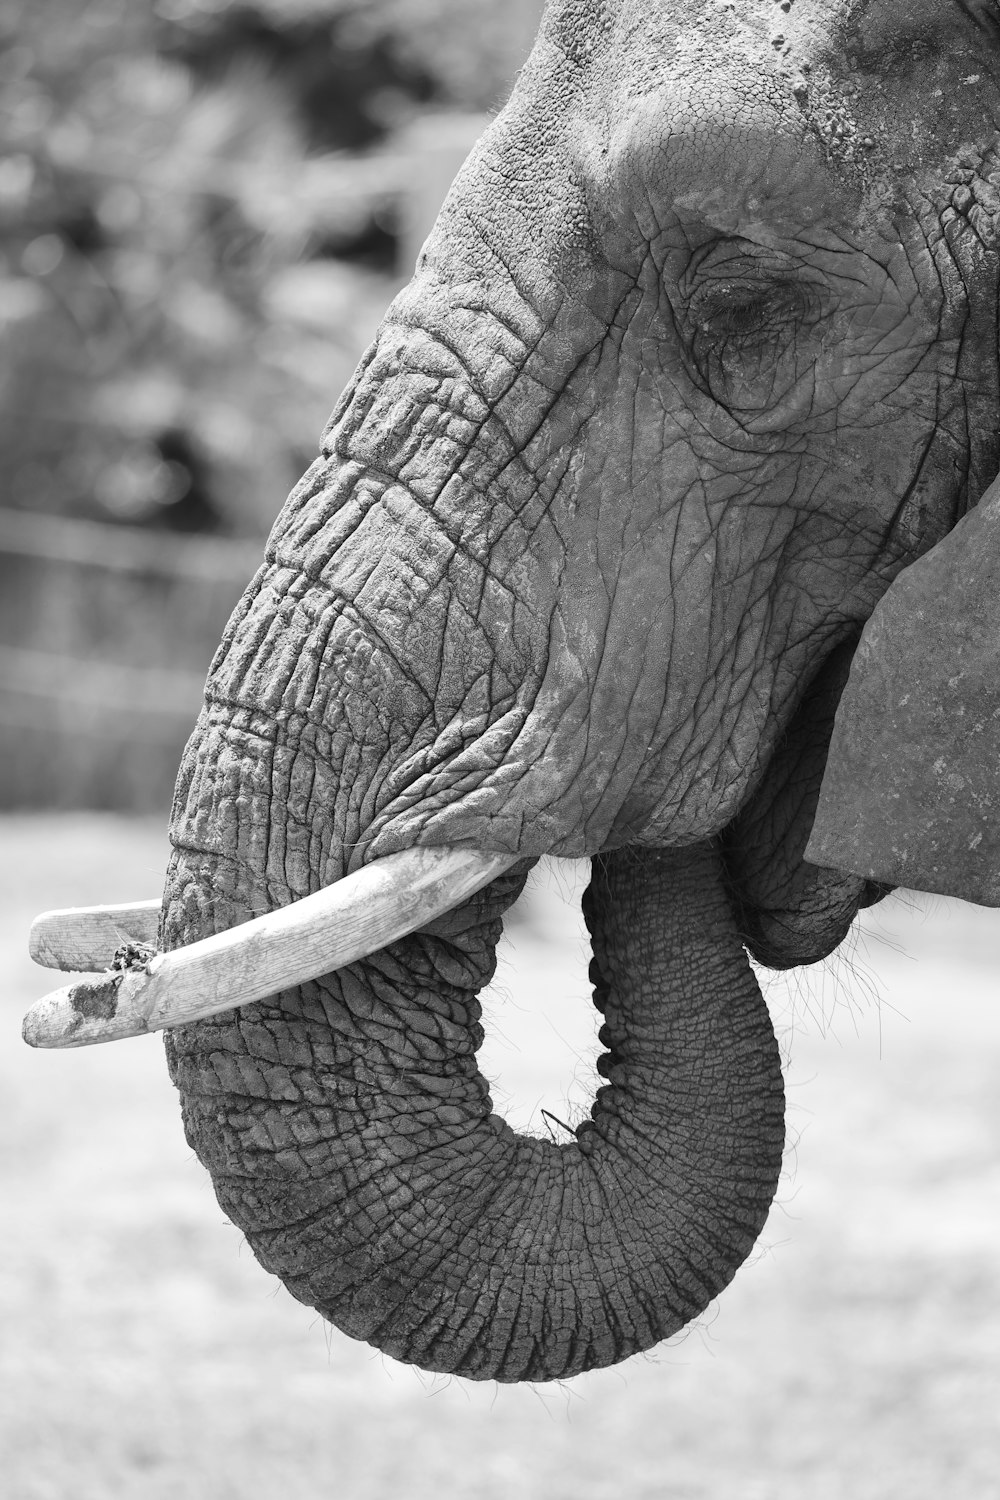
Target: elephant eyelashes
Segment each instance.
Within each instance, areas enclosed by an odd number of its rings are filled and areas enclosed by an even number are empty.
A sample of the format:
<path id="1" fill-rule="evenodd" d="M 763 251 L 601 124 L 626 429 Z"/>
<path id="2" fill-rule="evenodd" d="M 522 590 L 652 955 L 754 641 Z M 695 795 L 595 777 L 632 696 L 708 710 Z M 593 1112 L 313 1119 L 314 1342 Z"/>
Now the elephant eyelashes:
<path id="1" fill-rule="evenodd" d="M 750 409 L 771 406 L 782 394 L 781 366 L 786 355 L 793 350 L 798 332 L 816 322 L 822 314 L 823 300 L 819 289 L 788 256 L 741 239 L 725 239 L 703 248 L 689 267 L 679 289 L 686 305 L 683 315 L 691 361 L 701 385 L 722 405 Z"/>
<path id="2" fill-rule="evenodd" d="M 770 339 L 790 324 L 799 322 L 805 307 L 805 300 L 793 284 L 756 289 L 737 284 L 727 285 L 709 288 L 691 309 L 696 331 L 695 336 L 721 343 Z"/>

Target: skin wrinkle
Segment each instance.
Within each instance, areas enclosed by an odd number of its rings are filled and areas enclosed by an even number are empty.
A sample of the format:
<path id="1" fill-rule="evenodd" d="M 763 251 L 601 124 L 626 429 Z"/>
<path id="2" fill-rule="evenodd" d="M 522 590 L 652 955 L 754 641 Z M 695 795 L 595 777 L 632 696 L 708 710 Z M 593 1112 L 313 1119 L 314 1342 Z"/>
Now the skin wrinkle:
<path id="1" fill-rule="evenodd" d="M 995 227 L 1000 201 L 986 180 L 998 74 L 927 109 L 938 79 L 964 77 L 980 34 L 970 18 L 923 53 L 885 29 L 896 8 L 801 0 L 783 21 L 792 51 L 772 49 L 773 5 L 741 0 L 738 14 L 699 2 L 551 0 L 539 49 L 454 190 L 411 289 L 399 300 L 326 431 L 324 456 L 296 490 L 212 669 L 209 704 L 177 784 L 168 942 L 228 924 L 389 851 L 423 841 L 582 855 L 625 844 L 723 846 L 731 900 L 782 960 L 793 948 L 833 942 L 862 892 L 803 882 L 799 834 L 825 754 L 823 668 L 900 570 L 935 542 L 998 462 Z M 550 1149 L 476 1136 L 490 1103 L 473 1061 L 481 1029 L 471 996 L 485 979 L 509 883 L 475 898 L 446 928 L 216 1026 L 187 1028 L 169 1042 L 190 1138 L 258 1252 L 326 1315 L 397 1353 L 479 1376 L 559 1375 L 649 1344 L 727 1281 L 764 1213 L 780 1138 L 775 1103 L 704 1101 L 727 1075 L 698 1048 L 670 1096 L 650 1053 L 670 1005 L 712 1005 L 712 960 L 678 927 L 669 944 L 656 940 L 684 895 L 675 872 L 615 972 L 617 1057 L 596 1107 L 608 1137 Z M 877 144 L 852 156 L 822 131 L 829 105 Z M 637 919 L 626 885 L 614 886 L 598 948 Z M 737 1171 L 722 1140 L 745 1128 L 770 1140 Z M 726 1044 L 739 1088 L 753 1051 L 738 1026 Z M 970 119 L 985 143 L 956 183 Z M 813 59 L 804 106 L 794 93 L 795 69 Z M 884 62 L 884 88 L 853 92 Z M 924 31 L 941 18 L 914 0 Z M 737 837 L 753 824 L 752 860 Z"/>
<path id="2" fill-rule="evenodd" d="M 483 1219 L 489 1217 L 499 1203 L 505 1212 L 510 1208 L 510 1199 L 517 1194 L 517 1189 L 508 1176 L 498 1174 L 495 1190 L 491 1191 L 486 1200 L 480 1200 L 475 1225 L 470 1225 L 464 1236 L 456 1245 L 456 1254 L 461 1261 L 464 1257 L 476 1264 L 477 1257 L 470 1253 L 471 1242 L 475 1240 L 480 1232 L 479 1227 Z M 440 1262 L 434 1261 L 424 1267 L 427 1278 L 432 1278 L 438 1270 Z M 532 1190 L 537 1193 L 542 1176 L 538 1174 L 531 1179 L 533 1184 Z"/>
<path id="3" fill-rule="evenodd" d="M 524 453 L 519 453 L 512 434 L 508 434 L 512 451 L 512 456 L 505 464 L 505 469 L 513 462 L 522 458 Z M 470 451 L 481 438 L 485 431 L 485 426 L 489 418 L 489 413 L 478 430 L 474 433 L 470 446 Z M 436 504 L 440 498 L 444 487 L 443 482 L 431 499 L 431 504 Z M 503 470 L 498 476 L 491 476 L 491 483 L 495 483 L 497 478 L 503 476 Z"/>
<path id="4" fill-rule="evenodd" d="M 497 326 L 519 346 L 523 362 L 536 354 L 545 332 L 545 327 L 542 321 L 532 316 L 532 327 L 529 335 L 515 325 L 516 313 L 529 311 L 521 301 L 514 301 L 509 318 L 505 309 L 499 305 L 499 298 L 491 304 L 480 298 L 475 301 L 465 299 L 474 291 L 471 287 L 464 290 L 455 304 L 457 310 L 468 315 L 469 319 L 480 322 L 484 342 L 489 342 L 486 330 L 492 323 Z M 503 350 L 502 357 L 506 360 L 508 355 Z"/>
<path id="5" fill-rule="evenodd" d="M 522 458 L 538 437 L 551 413 L 551 408 L 540 414 L 534 429 L 528 433 L 520 448 L 492 478 L 492 483 L 496 484 L 504 478 L 511 464 Z M 593 348 L 587 350 L 580 358 L 577 365 L 568 373 L 570 382 L 597 350 Z M 585 430 L 585 423 L 578 432 L 578 437 L 583 438 Z"/>

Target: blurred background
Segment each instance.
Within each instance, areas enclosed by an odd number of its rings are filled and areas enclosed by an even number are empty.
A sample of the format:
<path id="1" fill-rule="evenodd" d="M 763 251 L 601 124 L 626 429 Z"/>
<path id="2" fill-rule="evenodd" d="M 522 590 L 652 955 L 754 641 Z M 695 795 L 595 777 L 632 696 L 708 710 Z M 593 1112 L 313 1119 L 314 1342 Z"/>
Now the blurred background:
<path id="1" fill-rule="evenodd" d="M 394 293 L 406 280 L 453 175 L 525 58 L 538 23 L 542 0 L 127 0 L 3 0 L 0 23 L 0 806 L 167 807 L 179 754 L 199 704 L 206 665 L 285 495 L 316 454 L 321 429 Z"/>
<path id="2" fill-rule="evenodd" d="M 41 908 L 157 895 L 173 777 L 213 649 L 286 493 L 313 456 L 327 415 L 413 261 L 457 166 L 509 88 L 538 24 L 537 0 L 0 0 L 0 1131 L 0 1493 L 14 1500 L 264 1500 L 264 1496 L 484 1500 L 985 1500 L 1000 1496 L 1000 925 L 996 912 L 901 893 L 868 913 L 834 961 L 765 983 L 789 1079 L 789 1141 L 781 1190 L 757 1252 L 719 1302 L 688 1333 L 641 1360 L 555 1388 L 486 1389 L 419 1375 L 330 1330 L 266 1278 L 216 1205 L 207 1177 L 187 1149 L 157 1036 L 75 1053 L 31 1053 L 18 1038 L 22 1011 L 53 982 L 24 955 L 29 920 Z M 484 1063 L 498 1105 L 518 1128 L 557 1134 L 589 1109 L 597 1049 L 579 901 L 585 869 L 552 861 L 538 871 L 504 938 L 497 979 L 487 994 Z"/>

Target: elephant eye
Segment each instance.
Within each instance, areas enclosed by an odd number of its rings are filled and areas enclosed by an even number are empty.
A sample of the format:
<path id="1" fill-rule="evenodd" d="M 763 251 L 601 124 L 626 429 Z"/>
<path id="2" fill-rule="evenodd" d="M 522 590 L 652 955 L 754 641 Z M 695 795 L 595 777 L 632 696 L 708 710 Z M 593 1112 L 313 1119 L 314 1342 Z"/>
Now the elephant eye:
<path id="1" fill-rule="evenodd" d="M 744 281 L 722 282 L 706 285 L 692 298 L 688 312 L 696 344 L 710 343 L 721 349 L 727 346 L 771 341 L 785 329 L 804 320 L 808 316 L 809 300 L 802 288 L 792 282 L 772 282 L 754 285 Z"/>
<path id="2" fill-rule="evenodd" d="M 729 410 L 759 411 L 776 405 L 797 380 L 810 356 L 810 342 L 802 336 L 822 320 L 830 302 L 824 282 L 810 267 L 773 248 L 729 237 L 707 244 L 693 258 L 679 283 L 681 309 L 677 324 L 686 343 L 689 368 L 699 387 Z"/>

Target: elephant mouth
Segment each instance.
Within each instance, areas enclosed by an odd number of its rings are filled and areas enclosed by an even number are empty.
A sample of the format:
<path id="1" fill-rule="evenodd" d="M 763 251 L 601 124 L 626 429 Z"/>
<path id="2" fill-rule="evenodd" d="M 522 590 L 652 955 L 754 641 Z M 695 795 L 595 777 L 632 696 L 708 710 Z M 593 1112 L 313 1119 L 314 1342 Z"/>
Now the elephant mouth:
<path id="1" fill-rule="evenodd" d="M 892 887 L 842 870 L 818 866 L 804 857 L 823 783 L 836 713 L 858 644 L 857 634 L 834 649 L 813 677 L 755 792 L 720 836 L 729 896 L 743 942 L 751 956 L 764 966 L 778 970 L 814 963 L 830 955 L 845 937 L 859 909 L 881 900 Z"/>

